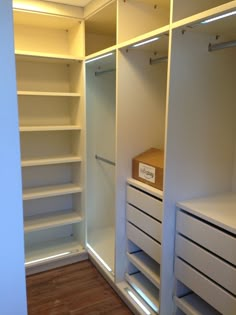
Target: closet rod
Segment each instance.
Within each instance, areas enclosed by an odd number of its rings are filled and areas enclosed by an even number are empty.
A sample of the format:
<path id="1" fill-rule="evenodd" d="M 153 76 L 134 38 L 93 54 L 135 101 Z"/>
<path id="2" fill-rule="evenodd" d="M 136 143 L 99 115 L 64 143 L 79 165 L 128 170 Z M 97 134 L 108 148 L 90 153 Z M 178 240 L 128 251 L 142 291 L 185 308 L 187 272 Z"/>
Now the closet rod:
<path id="1" fill-rule="evenodd" d="M 234 40 L 232 41 L 224 42 L 216 44 L 213 44 L 209 43 L 208 50 L 210 52 L 217 50 L 223 49 L 225 48 L 229 48 L 236 47 L 236 40 Z"/>
<path id="2" fill-rule="evenodd" d="M 95 157 L 96 159 L 111 165 L 115 166 L 115 162 L 112 161 L 98 155 L 95 155 Z"/>
<path id="3" fill-rule="evenodd" d="M 117 70 L 115 69 L 107 69 L 109 70 L 99 71 L 98 71 L 94 73 L 96 75 L 94 76 L 98 76 L 106 73 L 112 72 Z"/>
<path id="4" fill-rule="evenodd" d="M 150 58 L 149 62 L 150 64 L 150 65 L 164 62 L 168 61 L 168 57 L 166 56 L 162 57 L 161 57 L 154 59 Z"/>

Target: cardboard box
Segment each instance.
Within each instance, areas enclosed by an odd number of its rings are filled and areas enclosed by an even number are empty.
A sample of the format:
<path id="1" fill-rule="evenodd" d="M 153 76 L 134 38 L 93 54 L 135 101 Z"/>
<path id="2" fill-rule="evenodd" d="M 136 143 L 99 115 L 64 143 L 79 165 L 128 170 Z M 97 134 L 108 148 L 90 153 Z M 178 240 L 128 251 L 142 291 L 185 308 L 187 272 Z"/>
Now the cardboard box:
<path id="1" fill-rule="evenodd" d="M 153 148 L 150 149 L 133 158 L 132 163 L 132 176 L 133 178 L 160 190 L 163 190 L 163 176 L 164 156 L 164 152 L 161 150 Z"/>

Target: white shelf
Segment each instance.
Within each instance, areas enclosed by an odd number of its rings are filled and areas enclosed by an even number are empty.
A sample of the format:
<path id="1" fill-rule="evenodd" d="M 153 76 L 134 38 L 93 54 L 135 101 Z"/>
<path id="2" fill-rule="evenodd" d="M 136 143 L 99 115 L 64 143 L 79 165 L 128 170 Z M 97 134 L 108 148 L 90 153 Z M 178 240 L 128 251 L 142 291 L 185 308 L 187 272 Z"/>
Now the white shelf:
<path id="1" fill-rule="evenodd" d="M 37 231 L 41 230 L 69 224 L 77 223 L 81 221 L 82 221 L 82 219 L 78 212 L 73 211 L 64 210 L 62 211 L 58 211 L 54 213 L 41 215 L 37 215 L 28 217 L 25 217 L 24 222 L 24 230 L 26 233 L 29 232 Z"/>
<path id="2" fill-rule="evenodd" d="M 49 186 L 45 186 L 41 187 L 24 189 L 23 194 L 23 200 L 28 200 L 48 197 L 55 196 L 70 194 L 77 193 L 82 191 L 81 187 L 77 184 L 73 184 L 71 183 L 69 184 L 59 185 Z"/>
<path id="3" fill-rule="evenodd" d="M 84 248 L 79 244 L 79 241 L 74 239 L 74 238 L 69 237 L 67 238 L 60 238 L 56 240 L 53 241 L 43 242 L 32 247 L 26 247 L 26 253 L 25 262 L 27 263 L 33 261 L 42 259 L 60 254 L 67 252 L 69 252 L 68 255 L 62 256 L 61 255 L 61 259 L 72 256 L 73 255 L 78 255 L 85 252 Z M 43 264 L 47 261 L 45 260 L 43 261 L 44 260 L 29 264 L 25 267 L 30 267 Z M 55 261 L 59 259 L 58 257 L 50 259 L 50 262 L 54 260 Z"/>
<path id="4" fill-rule="evenodd" d="M 163 191 L 157 189 L 153 187 L 139 181 L 132 178 L 128 178 L 127 181 L 127 183 L 136 187 L 156 197 L 162 200 L 163 198 Z"/>
<path id="5" fill-rule="evenodd" d="M 149 306 L 151 305 L 146 301 L 148 300 L 154 305 L 158 313 L 159 311 L 159 290 L 141 273 L 137 273 L 132 275 L 126 274 L 126 279 L 127 281 L 130 285 L 139 295 L 144 294 L 142 295 L 146 297 L 144 298 L 142 297 Z"/>
<path id="6" fill-rule="evenodd" d="M 146 276 L 157 288 L 160 288 L 160 265 L 157 263 L 155 261 L 142 251 L 136 253 L 130 254 L 132 253 L 127 253 L 127 256 L 130 262 Z"/>
<path id="7" fill-rule="evenodd" d="M 33 91 L 21 90 L 17 92 L 18 97 L 19 96 L 43 96 L 60 97 L 80 97 L 80 93 L 66 92 L 55 92 L 37 91 Z"/>
<path id="8" fill-rule="evenodd" d="M 81 157 L 77 156 L 69 155 L 65 155 L 63 156 L 59 156 L 43 158 L 31 159 L 23 159 L 21 163 L 22 167 L 26 167 L 35 166 L 46 165 L 57 164 L 70 163 L 81 162 Z"/>
<path id="9" fill-rule="evenodd" d="M 218 315 L 222 314 L 220 313 L 216 310 L 213 308 L 198 296 L 196 294 L 192 293 L 181 298 L 175 297 L 174 298 L 176 304 L 178 308 L 182 310 L 186 315 Z"/>
<path id="10" fill-rule="evenodd" d="M 20 126 L 20 132 L 27 132 L 48 131 L 52 131 L 75 130 L 81 130 L 81 127 L 77 125 L 48 125 L 50 126 L 44 125 L 46 126 Z"/>
<path id="11" fill-rule="evenodd" d="M 15 53 L 17 60 L 37 61 L 56 62 L 69 63 L 79 61 L 81 61 L 85 58 L 81 57 L 78 57 L 70 55 L 57 54 L 38 52 L 32 51 L 16 50 Z"/>
<path id="12" fill-rule="evenodd" d="M 197 216 L 230 232 L 236 235 L 236 213 L 235 209 L 236 205 L 236 193 L 229 193 L 227 194 L 222 194 L 208 197 L 204 198 L 195 199 L 177 203 L 177 206 L 182 209 L 187 211 L 189 213 Z"/>

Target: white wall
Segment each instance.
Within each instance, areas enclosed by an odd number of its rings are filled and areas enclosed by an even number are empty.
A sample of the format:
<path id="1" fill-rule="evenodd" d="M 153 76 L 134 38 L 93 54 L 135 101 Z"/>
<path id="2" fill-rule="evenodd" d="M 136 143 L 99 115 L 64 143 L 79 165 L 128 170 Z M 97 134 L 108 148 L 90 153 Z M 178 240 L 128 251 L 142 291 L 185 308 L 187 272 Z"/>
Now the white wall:
<path id="1" fill-rule="evenodd" d="M 23 214 L 22 208 L 21 189 L 20 154 L 19 145 L 18 122 L 15 72 L 12 17 L 12 3 L 8 0 L 0 1 L 0 38 L 1 42 L 0 49 L 0 115 L 1 119 L 0 130 L 0 170 L 1 178 L 0 189 L 1 201 L 0 205 L 1 219 L 0 235 L 1 259 L 0 268 L 1 266 L 1 285 L 0 289 L 1 303 L 1 314 L 8 315 L 14 315 L 18 314 L 22 315 L 27 314 L 24 263 Z"/>

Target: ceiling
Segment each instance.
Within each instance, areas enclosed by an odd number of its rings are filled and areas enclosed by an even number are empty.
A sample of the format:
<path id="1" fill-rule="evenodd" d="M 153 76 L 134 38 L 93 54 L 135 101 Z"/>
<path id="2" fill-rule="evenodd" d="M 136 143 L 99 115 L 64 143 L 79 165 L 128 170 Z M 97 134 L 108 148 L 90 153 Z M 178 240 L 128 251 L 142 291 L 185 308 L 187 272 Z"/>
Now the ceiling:
<path id="1" fill-rule="evenodd" d="M 47 0 L 45 1 L 51 2 L 63 4 L 72 5 L 82 7 L 86 6 L 88 3 L 92 1 L 93 0 Z"/>

